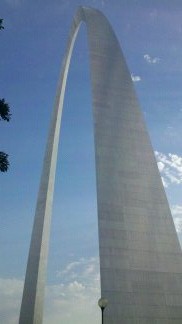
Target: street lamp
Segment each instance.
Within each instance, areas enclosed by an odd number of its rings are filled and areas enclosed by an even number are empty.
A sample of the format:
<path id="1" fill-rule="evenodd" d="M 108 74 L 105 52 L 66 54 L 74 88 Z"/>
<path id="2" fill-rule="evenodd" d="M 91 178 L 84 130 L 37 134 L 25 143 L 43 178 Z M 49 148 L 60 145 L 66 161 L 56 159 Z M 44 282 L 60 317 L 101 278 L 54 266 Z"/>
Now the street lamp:
<path id="1" fill-rule="evenodd" d="M 106 307 L 108 303 L 108 300 L 105 298 L 100 298 L 98 302 L 99 307 L 101 308 L 102 320 L 102 324 L 104 324 L 104 321 L 103 316 L 104 310 Z"/>

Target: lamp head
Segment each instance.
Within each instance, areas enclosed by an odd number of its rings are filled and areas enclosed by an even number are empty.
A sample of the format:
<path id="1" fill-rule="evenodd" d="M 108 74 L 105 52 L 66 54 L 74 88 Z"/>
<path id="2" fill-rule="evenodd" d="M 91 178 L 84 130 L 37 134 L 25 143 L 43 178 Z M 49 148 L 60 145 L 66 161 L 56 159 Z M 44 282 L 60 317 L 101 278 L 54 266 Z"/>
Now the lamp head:
<path id="1" fill-rule="evenodd" d="M 101 309 L 105 309 L 108 303 L 108 300 L 105 298 L 100 298 L 98 302 L 98 304 Z"/>

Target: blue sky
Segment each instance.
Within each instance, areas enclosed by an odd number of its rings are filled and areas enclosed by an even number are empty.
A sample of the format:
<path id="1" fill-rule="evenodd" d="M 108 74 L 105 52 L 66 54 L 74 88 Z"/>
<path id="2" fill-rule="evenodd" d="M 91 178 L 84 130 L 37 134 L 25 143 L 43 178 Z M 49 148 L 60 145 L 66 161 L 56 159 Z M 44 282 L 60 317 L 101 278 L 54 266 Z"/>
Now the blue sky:
<path id="1" fill-rule="evenodd" d="M 0 309 L 2 324 L 16 324 L 18 317 L 24 277 L 42 163 L 49 123 L 61 64 L 73 15 L 78 5 L 90 6 L 100 9 L 109 20 L 119 40 L 132 76 L 145 118 L 175 222 L 180 238 L 182 230 L 182 202 L 181 198 L 182 180 L 182 93 L 181 89 L 182 81 L 182 4 L 180 0 L 167 1 L 122 0 L 87 0 L 81 2 L 76 0 L 0 0 L 0 18 L 4 19 L 5 30 L 0 32 L 0 98 L 5 97 L 11 106 L 12 118 L 10 123 L 1 122 L 0 133 L 1 149 L 9 153 L 11 166 L 8 174 L 0 174 L 0 195 L 1 199 L 0 232 L 1 259 L 0 268 Z M 98 248 L 94 160 L 90 76 L 87 47 L 86 28 L 82 25 L 75 46 L 68 79 L 64 108 L 60 145 L 51 234 L 45 313 L 44 324 L 70 323 L 100 323 L 100 315 L 97 303 L 100 293 L 98 271 Z"/>

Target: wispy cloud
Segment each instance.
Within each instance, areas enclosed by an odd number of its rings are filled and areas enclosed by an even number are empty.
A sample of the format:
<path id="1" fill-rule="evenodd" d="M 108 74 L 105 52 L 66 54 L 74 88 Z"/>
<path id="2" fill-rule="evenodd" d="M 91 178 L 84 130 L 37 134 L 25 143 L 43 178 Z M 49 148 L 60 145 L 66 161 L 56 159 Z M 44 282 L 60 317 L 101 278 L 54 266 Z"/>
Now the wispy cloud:
<path id="1" fill-rule="evenodd" d="M 73 323 L 78 324 L 82 323 L 93 324 L 100 324 L 100 311 L 97 302 L 100 296 L 99 262 L 97 257 L 93 257 L 91 258 L 81 258 L 70 263 L 61 271 L 57 272 L 57 279 L 59 283 L 52 285 L 48 285 L 46 289 L 45 307 L 44 316 L 44 323 L 47 324 L 51 323 L 52 324 L 62 323 L 71 324 Z M 1 301 L 0 305 L 1 321 L 2 324 L 14 324 L 18 322 L 19 313 L 23 287 L 23 280 L 13 279 L 0 279 L 0 293 Z"/>
<path id="2" fill-rule="evenodd" d="M 61 279 L 64 282 L 69 282 L 73 280 L 81 280 L 81 282 L 84 282 L 94 278 L 94 280 L 99 280 L 98 276 L 99 272 L 99 265 L 98 258 L 94 257 L 90 257 L 92 258 L 81 258 L 68 264 L 63 270 L 59 271 L 57 271 L 57 277 Z"/>
<path id="3" fill-rule="evenodd" d="M 176 229 L 176 230 L 178 233 L 182 233 L 182 206 L 180 205 L 173 205 L 171 208 L 171 210 L 173 217 Z"/>
<path id="4" fill-rule="evenodd" d="M 148 54 L 144 54 L 144 58 L 147 63 L 151 64 L 155 64 L 160 62 L 160 58 L 158 57 L 152 57 Z"/>
<path id="5" fill-rule="evenodd" d="M 93 257 L 89 258 L 81 258 L 70 263 L 62 270 L 57 272 L 57 276 L 61 282 L 60 285 L 48 286 L 47 290 L 46 299 L 45 324 L 49 324 L 50 323 L 55 324 L 59 322 L 69 324 L 76 323 L 74 324 L 86 323 L 90 324 L 95 323 L 99 323 L 100 318 L 99 308 L 98 310 L 97 302 L 100 296 L 100 288 L 99 265 L 99 261 L 97 257 Z"/>
<path id="6" fill-rule="evenodd" d="M 106 0 L 101 0 L 101 4 L 103 8 L 104 7 L 106 3 Z"/>
<path id="7" fill-rule="evenodd" d="M 137 82 L 141 81 L 141 77 L 133 74 L 131 74 L 131 77 L 133 82 Z"/>
<path id="8" fill-rule="evenodd" d="M 157 161 L 158 167 L 161 174 L 164 186 L 167 187 L 171 184 L 176 184 L 178 185 L 182 183 L 182 157 L 175 154 L 172 154 L 170 153 L 166 155 L 160 152 L 157 152 L 156 150 L 155 154 Z"/>

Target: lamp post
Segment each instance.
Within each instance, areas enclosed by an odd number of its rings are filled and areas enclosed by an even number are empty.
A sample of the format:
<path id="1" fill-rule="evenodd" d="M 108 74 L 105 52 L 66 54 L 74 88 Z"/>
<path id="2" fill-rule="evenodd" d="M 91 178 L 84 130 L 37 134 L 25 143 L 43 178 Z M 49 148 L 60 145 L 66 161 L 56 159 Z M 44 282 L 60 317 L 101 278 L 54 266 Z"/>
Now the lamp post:
<path id="1" fill-rule="evenodd" d="M 104 310 L 106 307 L 108 303 L 108 300 L 105 298 L 100 298 L 98 302 L 98 304 L 101 309 L 102 323 L 103 324 L 104 324 L 104 320 L 103 313 L 104 315 Z"/>

